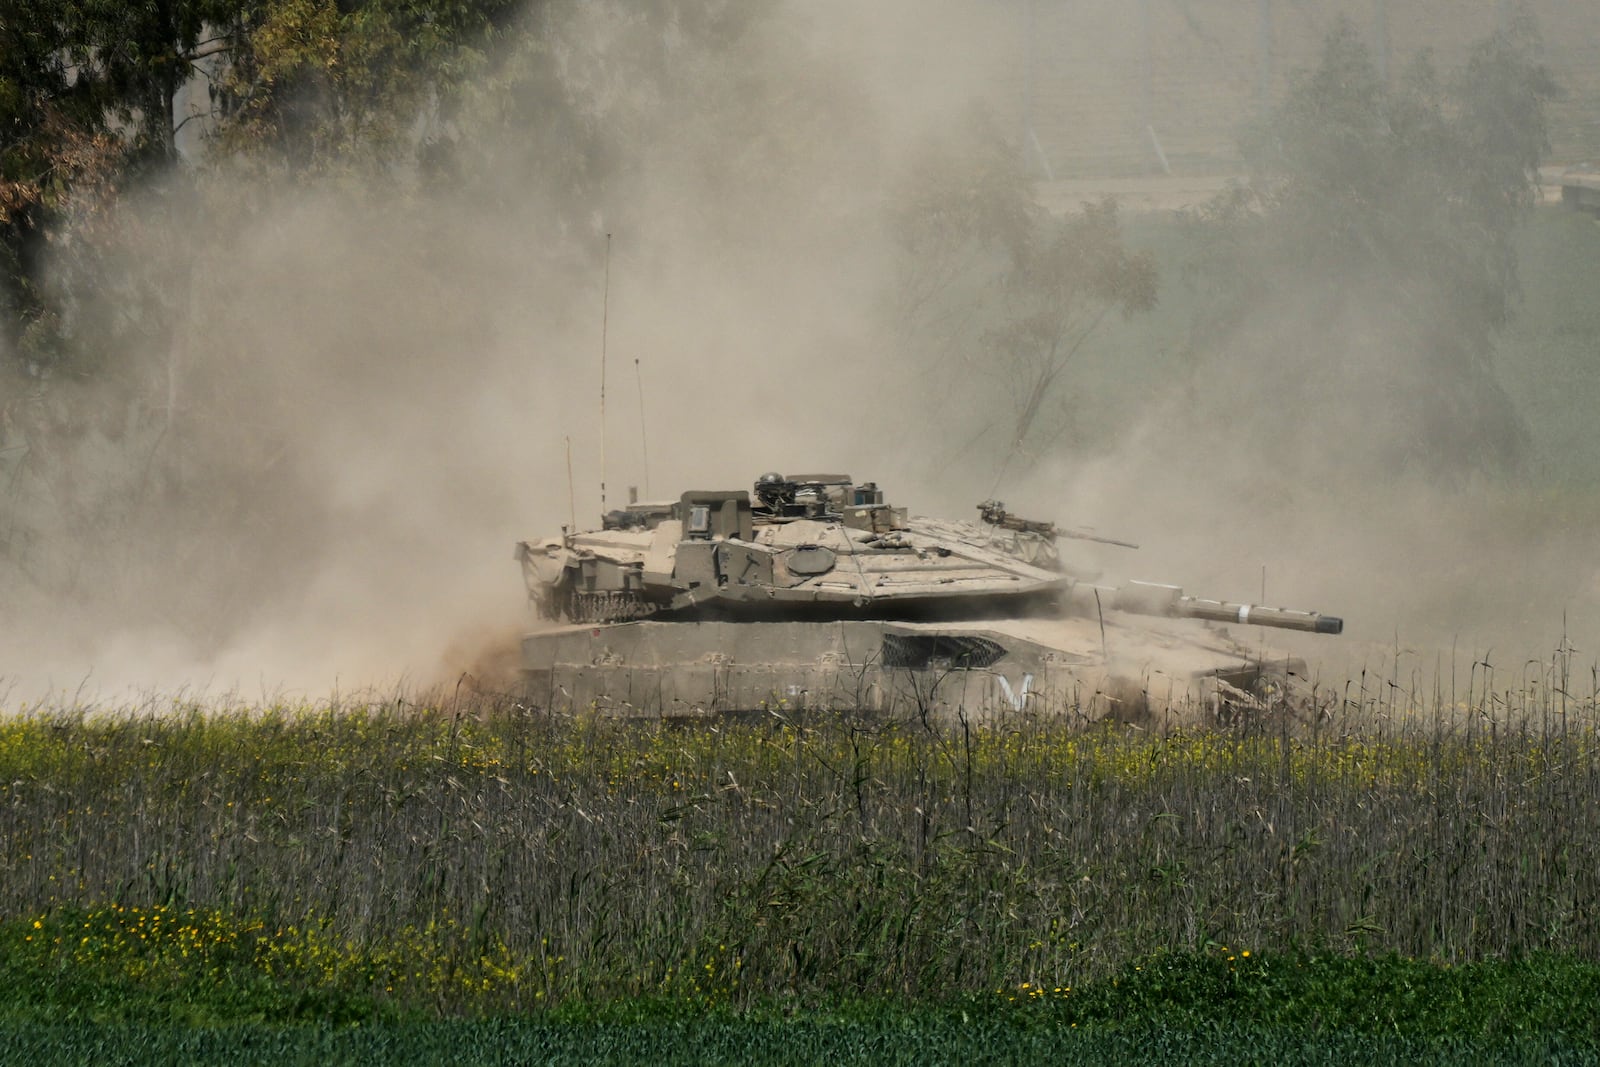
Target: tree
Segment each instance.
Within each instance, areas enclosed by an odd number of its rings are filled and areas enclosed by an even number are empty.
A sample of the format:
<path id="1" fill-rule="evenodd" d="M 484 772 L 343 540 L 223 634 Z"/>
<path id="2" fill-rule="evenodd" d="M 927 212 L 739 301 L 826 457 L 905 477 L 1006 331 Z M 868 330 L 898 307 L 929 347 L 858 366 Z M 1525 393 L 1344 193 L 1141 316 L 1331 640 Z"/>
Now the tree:
<path id="1" fill-rule="evenodd" d="M 248 418 L 264 399 L 218 385 L 244 376 L 226 339 L 205 335 L 227 297 L 229 245 L 255 206 L 286 185 L 237 180 L 237 159 L 290 161 L 272 169 L 309 185 L 346 164 L 403 178 L 417 172 L 425 134 L 516 6 L 506 0 L 0 0 L 0 456 L 0 560 L 0 585 L 12 580 L 54 602 L 85 594 L 137 611 L 200 551 L 221 541 L 215 531 L 269 521 L 271 489 L 292 477 L 277 463 L 284 426 Z M 104 586 L 71 543 L 87 531 L 143 566 L 109 567 L 117 577 Z M 205 151 L 185 157 L 178 149 L 181 90 L 209 106 Z M 220 583 L 239 595 L 260 577 L 241 571 Z M 155 561 L 138 545 L 163 543 L 167 561 Z"/>
<path id="2" fill-rule="evenodd" d="M 1535 41 L 1526 25 L 1477 45 L 1462 72 L 1444 80 L 1422 56 L 1396 87 L 1386 84 L 1354 30 L 1345 23 L 1327 38 L 1320 62 L 1244 145 L 1253 180 L 1216 201 L 1195 218 L 1199 252 L 1193 265 L 1204 308 L 1193 342 L 1208 372 L 1232 377 L 1235 401 L 1249 396 L 1253 424 L 1278 441 L 1314 439 L 1316 448 L 1354 449 L 1379 466 L 1458 472 L 1502 468 L 1518 463 L 1527 434 L 1493 372 L 1494 341 L 1514 311 L 1517 294 L 1515 232 L 1534 198 L 1537 165 L 1545 148 L 1543 107 L 1557 89 L 1536 58 Z"/>
<path id="3" fill-rule="evenodd" d="M 10 355 L 4 370 L 37 374 L 56 360 L 58 319 L 40 285 L 49 228 L 69 210 L 79 186 L 102 186 L 121 153 L 110 134 L 90 81 L 74 78 L 65 44 L 66 5 L 48 0 L 0 0 L 0 356 Z"/>
<path id="4" fill-rule="evenodd" d="M 251 0 L 237 14 L 234 47 L 216 90 L 222 120 L 217 134 L 223 149 L 298 170 L 324 170 L 360 157 L 388 166 L 407 151 L 421 150 L 424 139 L 413 136 L 421 120 L 451 107 L 453 91 L 483 64 L 487 50 L 523 7 L 512 0 Z"/>
<path id="5" fill-rule="evenodd" d="M 101 284 L 94 246 L 105 238 L 106 208 L 135 183 L 147 188 L 188 175 L 192 167 L 178 157 L 178 132 L 190 118 L 177 114 L 176 101 L 184 86 L 208 85 L 214 139 L 220 155 L 241 154 L 286 161 L 295 170 L 315 169 L 359 157 L 390 166 L 408 149 L 413 163 L 426 146 L 410 135 L 426 112 L 448 106 L 451 92 L 520 8 L 511 0 L 0 0 L 0 348 L 29 373 L 83 372 L 99 362 L 70 341 L 74 290 Z M 56 248 L 53 288 L 43 284 L 47 246 Z"/>
<path id="6" fill-rule="evenodd" d="M 240 0 L 0 0 L 0 319 L 0 334 L 17 365 L 34 377 L 86 373 L 97 361 L 71 339 L 75 291 L 97 284 L 93 247 L 104 238 L 110 204 L 132 183 L 173 172 L 178 165 L 176 96 L 208 57 L 231 50 L 241 18 Z M 54 282 L 44 285 L 47 257 Z"/>
<path id="7" fill-rule="evenodd" d="M 1041 436 L 1054 440 L 1070 421 L 1070 409 L 1054 426 L 1040 422 L 1073 357 L 1114 310 L 1126 315 L 1150 310 L 1157 300 L 1157 272 L 1152 256 L 1127 249 L 1113 200 L 1084 204 L 1078 213 L 1056 218 L 1037 204 L 1020 156 L 983 115 L 975 115 L 957 137 L 930 143 L 919 158 L 892 219 L 892 230 L 902 253 L 896 312 L 910 345 L 942 356 L 957 391 L 972 399 L 996 391 L 977 405 L 985 422 L 973 441 L 989 435 L 1001 451 L 1002 471 L 1016 456 L 1037 453 Z"/>

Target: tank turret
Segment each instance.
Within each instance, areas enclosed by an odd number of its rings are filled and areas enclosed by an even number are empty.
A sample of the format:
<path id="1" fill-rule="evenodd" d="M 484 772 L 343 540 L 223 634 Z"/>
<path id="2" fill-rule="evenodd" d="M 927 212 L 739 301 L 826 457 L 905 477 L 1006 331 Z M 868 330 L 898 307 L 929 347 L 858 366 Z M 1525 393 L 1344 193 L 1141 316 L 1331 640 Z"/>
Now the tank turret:
<path id="1" fill-rule="evenodd" d="M 1004 605 L 1035 608 L 1054 604 L 1075 579 L 1060 569 L 1053 551 L 1054 531 L 910 518 L 904 509 L 889 504 L 875 482 L 857 483 L 846 474 L 762 475 L 751 493 L 743 490 L 688 491 L 672 504 L 644 504 L 610 515 L 599 531 L 575 532 L 517 546 L 531 598 L 545 617 L 576 622 L 613 622 L 650 617 L 857 617 L 928 616 Z"/>

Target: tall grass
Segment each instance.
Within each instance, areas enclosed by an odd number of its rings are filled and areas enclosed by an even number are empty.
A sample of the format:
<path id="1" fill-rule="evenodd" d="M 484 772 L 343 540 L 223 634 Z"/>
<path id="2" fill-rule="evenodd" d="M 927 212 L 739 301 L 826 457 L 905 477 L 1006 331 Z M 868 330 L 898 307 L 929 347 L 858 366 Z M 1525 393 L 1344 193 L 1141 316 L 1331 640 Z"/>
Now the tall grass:
<path id="1" fill-rule="evenodd" d="M 243 971 L 304 988 L 337 988 L 438 1010 L 517 1009 L 658 995 L 726 1005 L 873 996 L 929 1001 L 964 992 L 1074 988 L 1159 953 L 1336 952 L 1458 963 L 1550 952 L 1600 959 L 1599 737 L 1594 696 L 1575 698 L 1561 663 L 1505 692 L 1476 679 L 1458 695 L 1357 679 L 1305 722 L 1162 735 L 1119 728 L 1074 733 L 1049 716 L 1020 716 L 994 727 L 934 726 L 915 720 L 722 723 L 689 727 L 547 717 L 500 699 L 215 711 L 194 707 L 142 714 L 33 709 L 0 723 L 0 941 L 48 966 L 100 965 L 133 980 L 182 981 Z"/>

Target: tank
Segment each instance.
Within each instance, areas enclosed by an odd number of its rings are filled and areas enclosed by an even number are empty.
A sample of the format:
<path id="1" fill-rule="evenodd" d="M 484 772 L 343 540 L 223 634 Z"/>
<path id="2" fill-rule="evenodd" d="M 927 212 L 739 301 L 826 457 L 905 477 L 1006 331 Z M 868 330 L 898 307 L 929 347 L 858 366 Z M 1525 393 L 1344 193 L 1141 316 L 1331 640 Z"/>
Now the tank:
<path id="1" fill-rule="evenodd" d="M 971 522 L 915 516 L 887 501 L 879 486 L 843 475 L 766 473 L 748 490 L 689 491 L 672 501 L 633 503 L 605 515 L 600 528 L 517 545 L 530 601 L 543 622 L 521 642 L 527 698 L 543 709 L 656 718 L 695 718 L 738 712 L 898 714 L 978 721 L 1016 712 L 1143 721 L 1162 716 L 1228 719 L 1270 706 L 1305 674 L 1302 660 L 1236 639 L 1227 626 L 1261 626 L 1337 635 L 1343 621 L 1330 615 L 1190 596 L 1179 586 L 1144 582 L 1109 587 L 1063 563 L 1058 543 L 1068 537 L 1134 546 L 1011 514 L 1000 501 L 984 501 Z"/>

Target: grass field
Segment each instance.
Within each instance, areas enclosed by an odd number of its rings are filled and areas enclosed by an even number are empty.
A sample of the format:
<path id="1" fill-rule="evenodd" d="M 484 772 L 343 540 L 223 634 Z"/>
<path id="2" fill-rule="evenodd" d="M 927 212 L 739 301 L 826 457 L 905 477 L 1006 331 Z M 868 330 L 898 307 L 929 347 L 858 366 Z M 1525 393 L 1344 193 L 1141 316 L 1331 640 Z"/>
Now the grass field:
<path id="1" fill-rule="evenodd" d="M 973 1021 L 994 1031 L 971 1047 L 1054 1048 L 1074 1027 L 1105 1032 L 1076 1046 L 1090 1059 L 1119 1042 L 1184 1042 L 1209 1034 L 1224 1048 L 1394 1051 L 1445 1058 L 1454 1040 L 1479 1048 L 1592 1050 L 1600 1024 L 1587 1008 L 1600 988 L 1600 922 L 1589 905 L 1600 888 L 1600 765 L 1594 701 L 1536 701 L 1515 726 L 1441 708 L 1370 705 L 1295 728 L 1157 736 L 1116 729 L 1077 734 L 1035 718 L 987 730 L 933 729 L 916 722 L 768 722 L 686 728 L 548 719 L 503 702 L 444 709 L 392 704 L 260 709 L 144 708 L 141 713 L 27 712 L 0 724 L 0 1041 L 20 1050 L 50 1025 L 74 1023 L 80 1036 L 133 1026 L 154 1055 L 178 1058 L 219 1025 L 244 1042 L 362 1056 L 391 1042 L 421 1050 L 449 1024 L 466 1049 L 499 1029 L 581 1059 L 604 1043 L 653 1040 L 774 1057 L 804 1046 L 819 1059 L 927 1047 L 955 1056 L 973 1040 Z"/>
<path id="2" fill-rule="evenodd" d="M 1487 1039 L 1341 1031 L 1308 1032 L 1224 1025 L 1195 1028 L 1137 1026 L 1080 1030 L 942 1018 L 864 1023 L 836 1020 L 743 1021 L 713 1020 L 658 1024 L 559 1023 L 530 1019 L 409 1023 L 401 1025 L 201 1028 L 44 1026 L 0 1029 L 0 1060 L 38 1064 L 95 1062 L 110 1065 L 158 1063 L 289 1064 L 407 1063 L 584 1065 L 600 1063 L 709 1064 L 922 1064 L 933 1063 L 1172 1064 L 1265 1065 L 1370 1062 L 1420 1064 L 1498 1063 L 1539 1065 L 1597 1063 L 1597 1046 L 1591 1041 L 1558 1034 L 1522 1034 Z"/>

